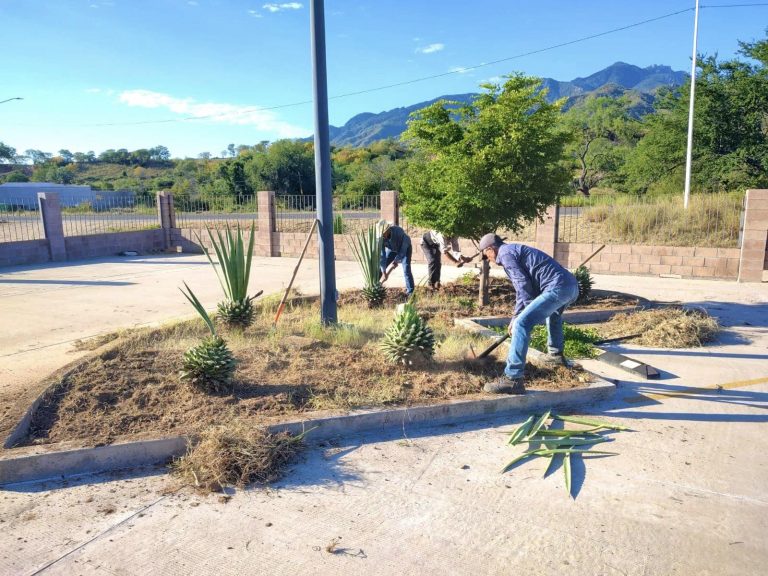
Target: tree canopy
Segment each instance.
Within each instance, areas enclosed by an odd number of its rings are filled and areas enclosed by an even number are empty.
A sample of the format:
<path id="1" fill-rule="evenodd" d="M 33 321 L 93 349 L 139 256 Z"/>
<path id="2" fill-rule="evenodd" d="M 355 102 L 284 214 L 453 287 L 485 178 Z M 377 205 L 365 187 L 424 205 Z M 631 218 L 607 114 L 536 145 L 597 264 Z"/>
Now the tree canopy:
<path id="1" fill-rule="evenodd" d="M 565 146 L 570 136 L 558 126 L 562 101 L 547 103 L 538 79 L 521 75 L 509 76 L 503 85 L 483 84 L 484 92 L 468 105 L 440 101 L 413 114 L 403 138 L 417 152 L 401 181 L 405 215 L 416 224 L 439 230 L 445 234 L 476 238 L 496 229 L 518 230 L 526 222 L 541 216 L 557 197 L 567 191 L 569 175 L 561 163 Z"/>

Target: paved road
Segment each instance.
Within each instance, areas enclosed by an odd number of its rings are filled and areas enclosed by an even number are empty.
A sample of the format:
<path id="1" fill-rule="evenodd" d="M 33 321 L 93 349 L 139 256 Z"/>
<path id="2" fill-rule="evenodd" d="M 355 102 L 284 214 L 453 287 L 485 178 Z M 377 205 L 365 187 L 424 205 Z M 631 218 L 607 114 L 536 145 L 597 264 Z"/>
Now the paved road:
<path id="1" fill-rule="evenodd" d="M 631 426 L 635 432 L 617 433 L 611 448 L 620 455 L 574 467 L 576 499 L 567 498 L 560 471 L 542 479 L 547 462 L 534 462 L 501 476 L 499 469 L 513 454 L 500 431 L 509 430 L 520 418 L 352 438 L 330 446 L 313 447 L 275 489 L 237 491 L 227 503 L 174 488 L 168 476 L 141 471 L 132 476 L 92 476 L 64 483 L 30 484 L 6 488 L 0 495 L 0 575 L 63 574 L 256 574 L 379 575 L 486 574 L 763 575 L 768 561 L 768 458 L 768 286 L 720 282 L 597 276 L 597 287 L 620 289 L 654 299 L 681 300 L 705 306 L 728 326 L 717 344 L 703 349 L 669 351 L 629 348 L 624 352 L 663 370 L 663 379 L 651 382 L 635 381 L 625 372 L 593 362 L 587 366 L 619 381 L 616 399 L 588 408 L 590 413 Z M 199 257 L 185 257 L 102 263 L 102 272 L 90 262 L 58 269 L 19 269 L 0 275 L 0 318 L 19 335 L 19 341 L 0 345 L 44 361 L 46 339 L 60 342 L 98 326 L 101 313 L 104 328 L 157 319 L 185 308 L 172 295 L 178 278 L 188 279 L 208 297 L 216 291 L 202 280 L 210 274 Z M 294 261 L 274 259 L 259 263 L 263 279 L 290 273 Z M 28 306 L 30 317 L 6 315 L 17 306 Z M 350 279 L 355 274 L 340 265 L 340 277 Z"/>

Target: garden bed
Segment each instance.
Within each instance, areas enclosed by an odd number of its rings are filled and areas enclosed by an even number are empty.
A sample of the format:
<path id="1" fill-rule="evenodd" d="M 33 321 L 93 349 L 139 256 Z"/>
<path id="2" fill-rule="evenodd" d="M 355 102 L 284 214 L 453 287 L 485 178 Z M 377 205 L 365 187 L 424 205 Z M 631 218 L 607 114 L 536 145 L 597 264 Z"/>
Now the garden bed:
<path id="1" fill-rule="evenodd" d="M 427 404 L 481 394 L 483 385 L 503 373 L 504 346 L 485 362 L 466 359 L 471 346 L 478 351 L 489 343 L 485 337 L 456 330 L 451 324 L 456 315 L 472 315 L 460 299 L 469 297 L 473 286 L 459 282 L 437 293 L 419 289 L 418 306 L 435 332 L 438 346 L 434 361 L 408 368 L 387 363 L 378 348 L 381 336 L 393 318 L 393 304 L 401 299 L 399 290 L 389 290 L 386 307 L 373 311 L 359 303 L 359 292 L 344 293 L 339 300 L 339 328 L 325 331 L 319 324 L 319 304 L 312 298 L 300 298 L 285 311 L 276 330 L 271 327 L 277 300 L 271 297 L 261 304 L 254 325 L 243 332 L 221 333 L 239 361 L 230 393 L 209 395 L 179 380 L 182 353 L 205 336 L 205 327 L 199 319 L 159 328 L 130 332 L 105 345 L 67 371 L 67 376 L 53 381 L 35 413 L 24 445 L 77 441 L 86 445 L 108 444 L 120 438 L 196 434 L 208 426 L 234 418 L 246 418 L 256 424 L 315 414 L 342 413 L 352 409 Z M 583 387 L 592 379 L 583 370 L 563 368 L 552 370 L 529 366 L 526 385 L 531 390 L 559 390 Z M 509 312 L 511 294 L 504 289 L 505 281 L 493 280 L 492 305 Z"/>

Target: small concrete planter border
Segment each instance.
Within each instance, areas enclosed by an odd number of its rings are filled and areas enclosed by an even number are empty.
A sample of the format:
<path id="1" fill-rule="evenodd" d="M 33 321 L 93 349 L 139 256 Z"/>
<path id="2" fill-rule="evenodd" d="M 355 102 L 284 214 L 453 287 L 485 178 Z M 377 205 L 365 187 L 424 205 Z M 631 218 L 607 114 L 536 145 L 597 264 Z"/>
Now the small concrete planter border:
<path id="1" fill-rule="evenodd" d="M 483 419 L 488 417 L 532 411 L 547 408 L 571 408 L 607 399 L 616 391 L 613 384 L 600 378 L 582 388 L 559 391 L 531 391 L 521 396 L 508 396 L 480 397 L 437 404 L 392 409 L 357 411 L 346 414 L 285 422 L 270 426 L 271 432 L 286 431 L 297 433 L 315 427 L 308 439 L 313 442 L 363 433 L 430 426 Z M 0 486 L 24 482 L 61 479 L 68 476 L 145 466 L 164 464 L 185 453 L 190 439 L 182 436 L 122 442 L 98 447 L 73 449 L 55 445 L 28 447 L 9 450 L 0 456 Z"/>

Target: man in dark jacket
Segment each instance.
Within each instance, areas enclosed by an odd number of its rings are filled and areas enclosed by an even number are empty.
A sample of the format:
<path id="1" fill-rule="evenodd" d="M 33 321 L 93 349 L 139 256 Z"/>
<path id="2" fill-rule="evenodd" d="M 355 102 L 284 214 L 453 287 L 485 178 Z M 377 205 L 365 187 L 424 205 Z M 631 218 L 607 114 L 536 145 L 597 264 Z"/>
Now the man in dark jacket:
<path id="1" fill-rule="evenodd" d="M 402 265 L 404 277 L 406 294 L 410 296 L 414 291 L 415 285 L 411 268 L 412 256 L 412 246 L 411 239 L 402 228 L 382 220 L 378 224 L 383 239 L 380 260 L 380 268 L 382 273 L 380 281 L 384 283 L 397 265 Z"/>
<path id="2" fill-rule="evenodd" d="M 525 392 L 523 380 L 526 358 L 533 326 L 546 322 L 548 336 L 548 353 L 543 360 L 548 366 L 567 365 L 563 354 L 564 338 L 563 334 L 562 315 L 567 306 L 578 298 L 578 283 L 575 276 L 544 252 L 521 244 L 505 244 L 496 234 L 487 234 L 480 240 L 479 247 L 485 257 L 503 267 L 516 292 L 516 302 L 513 321 L 509 325 L 511 342 L 504 374 L 498 381 L 487 383 L 484 388 L 486 392 L 520 394 Z"/>

